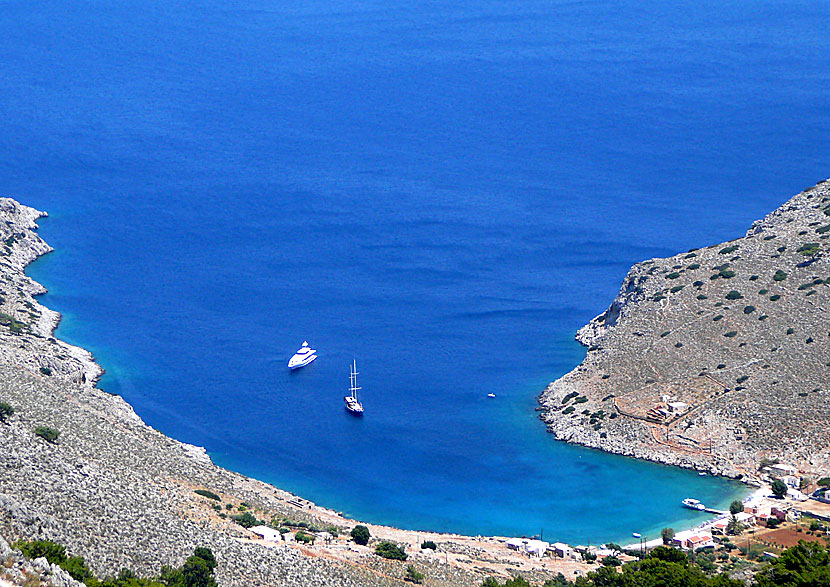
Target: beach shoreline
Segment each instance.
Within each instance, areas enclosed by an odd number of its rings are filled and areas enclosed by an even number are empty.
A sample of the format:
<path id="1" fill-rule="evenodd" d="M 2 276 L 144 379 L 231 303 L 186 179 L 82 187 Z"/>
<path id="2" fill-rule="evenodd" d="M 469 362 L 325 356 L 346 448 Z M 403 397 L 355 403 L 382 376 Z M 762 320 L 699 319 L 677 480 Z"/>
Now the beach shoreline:
<path id="1" fill-rule="evenodd" d="M 346 528 L 360 522 L 271 485 L 215 466 L 204 448 L 174 440 L 146 425 L 131 406 L 120 396 L 107 393 L 96 386 L 103 372 L 90 352 L 55 338 L 53 334 L 60 322 L 60 314 L 43 306 L 35 298 L 46 292 L 45 287 L 23 274 L 29 263 L 53 250 L 36 233 L 36 220 L 47 215 L 4 198 L 0 210 L 14 219 L 19 241 L 12 246 L 8 268 L 18 274 L 22 291 L 30 297 L 40 316 L 31 326 L 31 334 L 38 347 L 37 352 L 0 343 L 6 361 L 41 379 L 59 380 L 73 390 L 60 392 L 74 397 L 75 405 L 90 409 L 121 427 L 131 428 L 131 433 L 153 436 L 153 442 L 163 443 L 191 466 L 200 470 L 200 475 L 180 475 L 175 484 L 179 491 L 205 487 L 218 493 L 228 503 L 252 503 L 260 511 L 274 518 L 292 516 L 310 523 Z M 488 569 L 495 575 L 508 576 L 511 570 L 521 569 L 526 576 L 544 577 L 564 570 L 572 575 L 589 571 L 592 567 L 578 560 L 546 559 L 537 560 L 507 549 L 508 537 L 491 536 L 485 537 L 402 529 L 367 523 L 373 536 L 407 545 L 417 558 L 429 565 L 444 565 L 465 576 L 483 576 L 481 569 Z M 350 565 L 356 564 L 363 570 L 374 557 L 371 552 L 339 543 L 316 551 L 296 545 L 286 546 L 301 556 L 318 558 L 322 555 Z M 196 508 L 208 523 L 235 536 L 234 541 L 253 544 L 260 543 L 245 530 L 206 508 L 203 500 L 194 501 L 192 495 L 180 495 L 184 503 L 179 509 Z M 425 552 L 419 547 L 423 540 L 431 540 L 442 546 L 437 554 Z M 17 535 L 25 534 L 13 517 L 5 526 Z M 213 480 L 211 485 L 195 482 L 200 476 L 203 480 L 206 475 Z M 158 555 L 169 559 L 170 550 Z M 45 378 L 43 369 L 49 369 L 49 376 Z"/>

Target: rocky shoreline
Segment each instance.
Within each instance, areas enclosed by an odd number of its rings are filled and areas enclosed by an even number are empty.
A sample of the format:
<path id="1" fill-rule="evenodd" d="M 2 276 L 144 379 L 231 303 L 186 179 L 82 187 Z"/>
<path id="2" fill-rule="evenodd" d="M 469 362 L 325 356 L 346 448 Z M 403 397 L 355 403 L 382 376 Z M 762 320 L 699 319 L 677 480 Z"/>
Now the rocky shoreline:
<path id="1" fill-rule="evenodd" d="M 35 300 L 46 290 L 23 273 L 28 263 L 52 250 L 35 232 L 42 213 L 5 197 L 0 200 L 0 397 L 15 410 L 0 426 L 0 534 L 7 539 L 50 539 L 65 545 L 70 554 L 83 556 L 99 577 L 127 567 L 142 575 L 156 574 L 162 565 L 179 566 L 196 546 L 209 546 L 216 555 L 220 586 L 339 585 L 402 585 L 407 563 L 426 573 L 425 585 L 474 586 L 490 575 L 505 577 L 519 573 L 538 583 L 563 571 L 569 578 L 591 568 L 574 560 L 531 559 L 506 548 L 506 538 L 436 534 L 369 525 L 374 540 L 389 539 L 403 545 L 410 558 L 405 564 L 376 557 L 371 546 L 357 546 L 345 537 L 356 522 L 270 485 L 215 466 L 202 448 L 178 442 L 147 426 L 124 400 L 94 386 L 103 371 L 89 352 L 53 338 L 61 316 Z M 825 182 L 794 197 L 735 241 L 633 266 L 611 307 L 578 332 L 577 338 L 589 348 L 584 363 L 549 386 L 540 397 L 542 418 L 556 438 L 614 453 L 756 481 L 758 459 L 782 457 L 806 472 L 826 471 L 830 458 L 827 397 L 823 385 L 828 376 L 830 273 L 823 254 L 830 231 L 830 183 Z M 268 523 L 329 528 L 340 536 L 315 545 L 265 541 L 230 518 L 243 510 Z M 32 566 L 0 542 L 0 552 L 12 568 L 32 573 Z M 39 569 L 43 584 L 73 585 L 53 569 Z M 33 433 L 39 425 L 54 428 L 60 434 L 53 443 Z M 438 550 L 420 549 L 422 540 L 434 540 Z M 799 249 L 813 242 L 818 246 L 811 257 Z M 667 417 L 655 421 L 653 409 L 664 409 Z M 194 491 L 214 493 L 218 501 Z"/>
<path id="2" fill-rule="evenodd" d="M 665 258 L 647 260 L 632 267 L 610 307 L 577 332 L 576 339 L 589 349 L 582 364 L 549 385 L 539 397 L 540 416 L 555 438 L 604 451 L 754 482 L 758 481 L 761 459 L 780 460 L 809 475 L 826 475 L 830 467 L 830 411 L 827 382 L 830 371 L 830 266 L 827 255 L 830 245 L 830 182 L 825 181 L 795 196 L 761 220 L 754 223 L 742 238 Z"/>
<path id="3" fill-rule="evenodd" d="M 465 536 L 409 531 L 368 524 L 373 538 L 368 546 L 355 545 L 347 536 L 357 522 L 277 488 L 214 465 L 203 448 L 175 441 L 148 426 L 121 397 L 104 392 L 94 385 L 103 372 L 89 352 L 56 339 L 52 334 L 61 317 L 35 300 L 46 290 L 23 273 L 27 264 L 52 250 L 35 232 L 41 212 L 0 197 L 0 400 L 15 409 L 0 425 L 0 535 L 8 541 L 46 539 L 65 545 L 68 555 L 83 556 L 99 578 L 127 567 L 142 576 L 156 575 L 162 565 L 179 566 L 199 545 L 211 548 L 218 562 L 216 577 L 222 586 L 373 586 L 402 585 L 408 563 L 426 575 L 424 585 L 456 587 L 479 585 L 488 576 L 508 577 L 517 572 L 538 583 L 563 571 L 570 576 L 588 569 L 584 563 L 572 560 L 533 559 L 506 548 L 506 538 Z M 337 535 L 308 545 L 291 540 L 266 541 L 231 519 L 244 511 L 269 524 L 291 526 L 287 539 L 300 528 L 324 528 Z M 78 586 L 38 561 L 25 561 L 0 538 L 0 555 L 12 571 L 0 579 L 40 576 L 41 585 Z M 392 540 L 403 546 L 410 558 L 405 562 L 384 560 L 373 553 L 376 540 Z M 41 425 L 58 431 L 58 438 L 52 442 L 34 433 Z M 436 542 L 436 550 L 420 549 L 423 540 Z"/>

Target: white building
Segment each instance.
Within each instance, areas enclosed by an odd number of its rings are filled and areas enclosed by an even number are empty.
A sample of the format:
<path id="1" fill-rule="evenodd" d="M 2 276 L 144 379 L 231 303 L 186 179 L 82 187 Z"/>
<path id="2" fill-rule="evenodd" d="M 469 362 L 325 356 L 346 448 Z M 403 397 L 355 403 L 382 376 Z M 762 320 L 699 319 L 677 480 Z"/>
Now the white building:
<path id="1" fill-rule="evenodd" d="M 798 476 L 792 475 L 785 475 L 781 477 L 780 476 L 780 480 L 785 483 L 789 488 L 799 489 L 800 479 Z"/>
<path id="2" fill-rule="evenodd" d="M 255 526 L 250 528 L 250 531 L 258 535 L 262 538 L 267 541 L 281 541 L 281 535 L 276 529 L 266 526 L 259 525 L 261 526 Z"/>
<path id="3" fill-rule="evenodd" d="M 767 468 L 770 474 L 776 477 L 782 477 L 780 476 L 790 475 L 794 476 L 797 475 L 798 470 L 794 467 L 789 465 L 779 463 L 777 464 L 769 465 Z"/>
<path id="4" fill-rule="evenodd" d="M 550 550 L 557 556 L 564 558 L 566 557 L 573 558 L 575 553 L 573 549 L 567 544 L 559 542 L 551 544 Z"/>
<path id="5" fill-rule="evenodd" d="M 526 542 L 526 540 L 521 538 L 512 538 L 506 541 L 507 548 L 518 551 L 524 549 L 524 545 Z"/>
<path id="6" fill-rule="evenodd" d="M 685 412 L 688 408 L 688 404 L 684 402 L 678 402 L 671 402 L 667 404 L 670 412 L 674 414 L 681 414 Z"/>
<path id="7" fill-rule="evenodd" d="M 532 556 L 536 556 L 540 558 L 544 555 L 550 545 L 548 542 L 539 540 L 528 540 L 525 546 L 525 551 Z"/>

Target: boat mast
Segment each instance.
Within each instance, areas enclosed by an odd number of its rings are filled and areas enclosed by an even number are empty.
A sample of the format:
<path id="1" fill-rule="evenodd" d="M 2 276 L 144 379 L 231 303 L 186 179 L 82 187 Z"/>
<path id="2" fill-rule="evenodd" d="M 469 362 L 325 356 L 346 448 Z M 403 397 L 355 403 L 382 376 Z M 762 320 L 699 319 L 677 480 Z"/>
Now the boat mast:
<path id="1" fill-rule="evenodd" d="M 357 402 L 357 392 L 360 388 L 357 385 L 356 377 L 358 373 L 357 374 L 356 367 L 356 360 L 353 359 L 353 364 L 351 376 L 351 395 Z"/>

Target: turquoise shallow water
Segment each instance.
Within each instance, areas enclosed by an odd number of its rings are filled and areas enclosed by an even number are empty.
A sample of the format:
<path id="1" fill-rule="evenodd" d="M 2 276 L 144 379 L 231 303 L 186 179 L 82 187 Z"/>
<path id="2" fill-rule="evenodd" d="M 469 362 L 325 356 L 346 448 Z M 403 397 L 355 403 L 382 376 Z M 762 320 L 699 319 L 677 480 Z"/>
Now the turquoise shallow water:
<path id="1" fill-rule="evenodd" d="M 572 333 L 608 306 L 632 262 L 732 238 L 795 192 L 827 175 L 827 154 L 818 141 L 830 131 L 828 40 L 821 27 L 827 2 L 688 3 L 624 2 L 285 2 L 151 1 L 127 5 L 99 0 L 84 3 L 7 1 L 0 12 L 0 103 L 6 123 L 0 137 L 0 191 L 51 213 L 40 232 L 58 251 L 33 264 L 28 273 L 50 288 L 43 302 L 65 314 L 58 335 L 92 350 L 107 371 L 101 387 L 124 396 L 149 424 L 181 440 L 206 446 L 216 463 L 266 480 L 360 519 L 408 527 L 482 534 L 543 534 L 572 542 L 617 540 L 701 521 L 678 503 L 689 495 L 723 507 L 743 488 L 731 482 L 552 442 L 533 410 L 538 392 L 585 356 Z M 342 406 L 351 358 L 357 358 L 367 413 L 361 421 L 347 416 Z M 284 364 L 304 338 L 321 351 L 314 365 L 289 375 Z"/>

